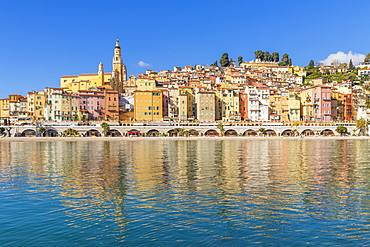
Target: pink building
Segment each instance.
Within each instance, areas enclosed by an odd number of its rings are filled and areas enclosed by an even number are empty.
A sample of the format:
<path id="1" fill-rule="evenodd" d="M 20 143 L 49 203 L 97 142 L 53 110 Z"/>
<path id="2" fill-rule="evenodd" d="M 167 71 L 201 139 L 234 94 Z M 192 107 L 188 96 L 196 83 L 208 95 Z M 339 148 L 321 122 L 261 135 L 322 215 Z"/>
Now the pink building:
<path id="1" fill-rule="evenodd" d="M 331 97 L 332 91 L 330 86 L 318 85 L 307 89 L 307 90 L 311 91 L 310 94 L 312 97 L 312 120 L 317 121 L 330 121 L 332 120 L 331 111 Z"/>
<path id="2" fill-rule="evenodd" d="M 80 90 L 78 91 L 79 95 L 79 106 L 78 106 L 82 114 L 81 118 L 86 120 L 96 120 L 103 119 L 105 116 L 105 95 L 104 91 L 81 90 Z"/>

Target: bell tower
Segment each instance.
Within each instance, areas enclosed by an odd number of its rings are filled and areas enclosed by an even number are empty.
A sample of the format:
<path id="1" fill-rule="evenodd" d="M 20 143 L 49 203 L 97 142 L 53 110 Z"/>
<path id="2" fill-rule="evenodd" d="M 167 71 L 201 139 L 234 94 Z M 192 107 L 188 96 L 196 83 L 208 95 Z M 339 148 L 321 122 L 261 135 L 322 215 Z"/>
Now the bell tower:
<path id="1" fill-rule="evenodd" d="M 104 68 L 102 63 L 101 61 L 98 67 L 98 78 L 100 85 L 104 85 Z"/>
<path id="2" fill-rule="evenodd" d="M 120 93 L 123 91 L 123 86 L 127 80 L 127 76 L 126 67 L 123 62 L 121 58 L 121 49 L 120 44 L 118 39 L 117 38 L 114 50 L 114 54 L 112 64 L 112 77 L 111 84 L 112 88 Z"/>
<path id="3" fill-rule="evenodd" d="M 118 39 L 117 38 L 114 50 L 114 52 L 113 61 L 112 66 L 114 72 L 116 69 L 120 76 L 120 78 L 119 78 L 122 82 L 127 80 L 126 67 L 123 62 L 121 57 L 122 57 L 121 53 L 121 49 L 120 44 Z"/>

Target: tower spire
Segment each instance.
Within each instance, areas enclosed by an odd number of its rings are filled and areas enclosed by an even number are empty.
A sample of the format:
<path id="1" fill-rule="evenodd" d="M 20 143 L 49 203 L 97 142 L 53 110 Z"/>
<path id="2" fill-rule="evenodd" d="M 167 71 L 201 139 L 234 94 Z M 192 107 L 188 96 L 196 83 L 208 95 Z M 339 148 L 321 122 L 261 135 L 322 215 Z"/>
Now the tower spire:
<path id="1" fill-rule="evenodd" d="M 125 81 L 126 83 L 127 78 L 126 67 L 123 62 L 121 58 L 121 49 L 120 44 L 118 39 L 117 39 L 115 44 L 114 53 L 112 64 L 112 70 L 111 85 L 113 89 L 118 91 L 120 94 L 123 90 L 123 85 Z"/>
<path id="2" fill-rule="evenodd" d="M 98 74 L 103 74 L 104 72 L 104 68 L 102 63 L 101 61 L 98 67 Z"/>

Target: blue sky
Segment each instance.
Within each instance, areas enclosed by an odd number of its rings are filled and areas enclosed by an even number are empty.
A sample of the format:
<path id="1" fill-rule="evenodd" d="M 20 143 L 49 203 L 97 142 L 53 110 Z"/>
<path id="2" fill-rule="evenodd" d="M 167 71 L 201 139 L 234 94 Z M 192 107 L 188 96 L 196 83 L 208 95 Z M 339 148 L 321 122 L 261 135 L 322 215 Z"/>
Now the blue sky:
<path id="1" fill-rule="evenodd" d="M 138 66 L 140 61 L 153 66 L 149 69 L 158 70 L 171 69 L 175 66 L 180 66 L 200 64 L 205 65 L 210 64 L 219 59 L 225 51 L 236 61 L 239 55 L 248 61 L 254 59 L 254 51 L 260 50 L 290 55 L 294 65 L 306 66 L 312 58 L 316 62 L 326 59 L 330 55 L 339 51 L 366 54 L 370 52 L 370 35 L 368 29 L 370 25 L 369 11 L 370 1 L 316 1 L 279 1 L 275 0 L 255 1 L 217 1 L 201 0 L 175 1 L 147 0 L 143 1 L 109 0 L 104 1 L 90 0 L 82 1 L 70 0 L 56 1 L 36 0 L 32 1 L 19 0 L 15 1 L 1 1 L 0 28 L 0 98 L 5 98 L 10 94 L 23 94 L 35 90 L 42 90 L 46 87 L 59 87 L 60 76 L 97 72 L 99 62 L 103 62 L 106 72 L 110 72 L 114 46 L 116 37 L 120 40 L 123 58 L 128 70 L 128 74 L 144 73 L 146 68 Z"/>

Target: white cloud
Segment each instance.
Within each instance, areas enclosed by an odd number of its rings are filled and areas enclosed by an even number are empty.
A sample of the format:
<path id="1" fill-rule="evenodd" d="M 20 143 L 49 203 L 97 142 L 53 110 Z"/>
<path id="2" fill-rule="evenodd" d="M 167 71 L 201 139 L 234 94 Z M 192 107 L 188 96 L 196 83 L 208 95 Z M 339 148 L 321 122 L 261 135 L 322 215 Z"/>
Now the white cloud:
<path id="1" fill-rule="evenodd" d="M 363 54 L 358 53 L 354 53 L 351 51 L 347 52 L 349 53 L 347 54 L 341 51 L 338 52 L 334 54 L 330 54 L 325 60 L 320 61 L 320 63 L 322 63 L 325 65 L 331 65 L 331 63 L 336 62 L 340 64 L 341 63 L 345 63 L 349 64 L 351 58 L 354 65 L 358 65 L 359 63 L 364 61 L 364 58 L 367 57 Z"/>
<path id="2" fill-rule="evenodd" d="M 138 64 L 138 66 L 143 67 L 152 67 L 152 65 L 144 62 L 143 61 L 139 61 Z"/>

